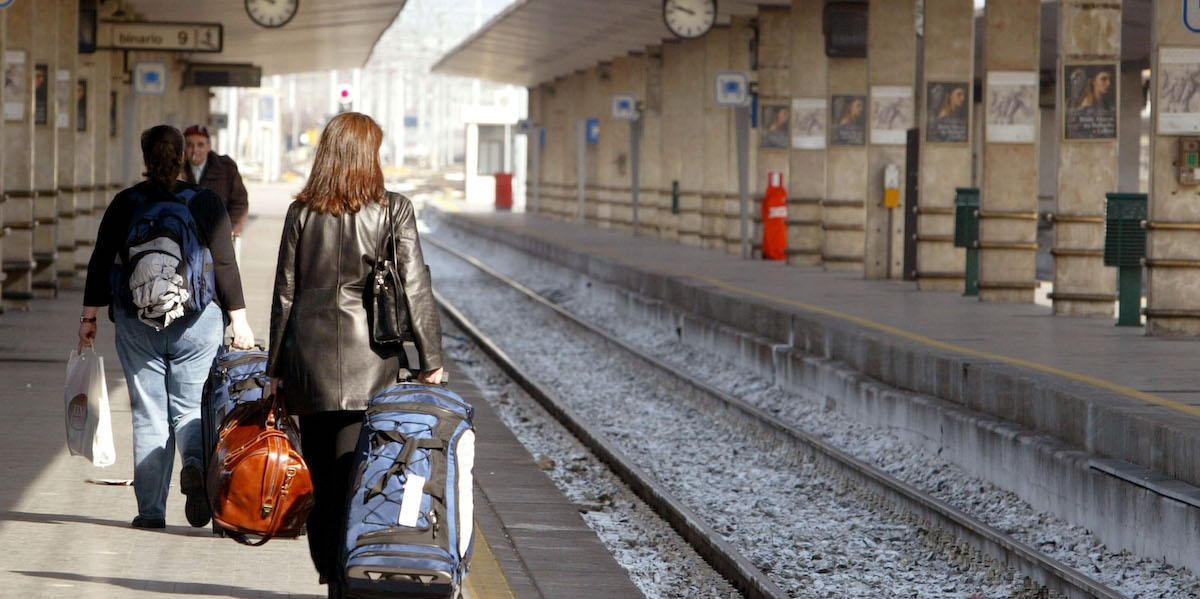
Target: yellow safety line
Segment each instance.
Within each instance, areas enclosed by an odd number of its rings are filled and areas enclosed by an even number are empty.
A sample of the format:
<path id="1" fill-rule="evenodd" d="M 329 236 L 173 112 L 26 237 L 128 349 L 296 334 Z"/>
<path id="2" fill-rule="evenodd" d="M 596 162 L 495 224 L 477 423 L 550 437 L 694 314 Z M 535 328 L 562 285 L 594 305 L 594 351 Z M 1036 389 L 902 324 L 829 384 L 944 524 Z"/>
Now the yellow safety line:
<path id="1" fill-rule="evenodd" d="M 463 585 L 465 599 L 516 599 L 506 575 L 490 547 L 489 542 L 476 521 L 470 570 L 464 580 Z"/>
<path id="2" fill-rule="evenodd" d="M 1068 371 L 1035 362 L 960 346 L 853 315 L 811 304 L 741 287 L 713 277 L 674 269 L 662 266 L 651 266 L 666 273 L 702 281 L 727 290 L 803 309 L 895 335 L 936 348 L 1025 367 L 1045 373 L 1063 377 L 1181 412 L 1196 417 L 1200 417 L 1200 407 L 1185 404 L 1092 376 Z M 597 253 L 630 266 L 641 267 L 645 265 L 599 248 L 585 248 L 569 241 L 553 238 L 532 230 L 524 230 L 523 234 L 531 235 L 545 241 L 560 244 L 585 253 Z"/>

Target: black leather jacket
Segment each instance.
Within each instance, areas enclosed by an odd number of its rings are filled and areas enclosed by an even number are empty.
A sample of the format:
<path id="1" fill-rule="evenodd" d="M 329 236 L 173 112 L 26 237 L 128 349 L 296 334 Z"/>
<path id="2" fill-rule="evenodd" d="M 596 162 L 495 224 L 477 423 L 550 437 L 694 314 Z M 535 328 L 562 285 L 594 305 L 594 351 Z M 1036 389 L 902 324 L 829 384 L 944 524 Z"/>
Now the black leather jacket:
<path id="1" fill-rule="evenodd" d="M 382 348 L 371 342 L 367 309 L 372 271 L 387 224 L 386 204 L 371 203 L 357 212 L 337 216 L 313 211 L 298 201 L 290 206 L 285 220 L 278 261 L 271 315 L 268 375 L 282 378 L 289 411 L 294 415 L 337 410 L 363 410 L 372 395 L 397 380 L 400 368 L 409 366 L 402 350 Z M 443 366 L 440 321 L 419 242 L 413 206 L 406 197 L 391 193 L 400 274 L 409 307 L 421 370 L 432 370 Z"/>

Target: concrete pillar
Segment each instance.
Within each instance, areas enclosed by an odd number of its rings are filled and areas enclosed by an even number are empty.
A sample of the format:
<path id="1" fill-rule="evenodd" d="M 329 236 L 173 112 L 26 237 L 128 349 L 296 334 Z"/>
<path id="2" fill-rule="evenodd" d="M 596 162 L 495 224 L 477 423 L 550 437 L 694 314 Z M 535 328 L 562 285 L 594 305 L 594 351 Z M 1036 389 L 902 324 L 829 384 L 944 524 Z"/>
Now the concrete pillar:
<path id="1" fill-rule="evenodd" d="M 740 240 L 737 236 L 738 229 L 734 228 L 732 237 L 726 226 L 726 203 L 732 201 L 736 207 L 737 197 L 737 178 L 736 169 L 729 169 L 730 164 L 736 165 L 735 149 L 733 134 L 733 109 L 716 104 L 715 93 L 704 94 L 703 124 L 704 144 L 704 158 L 701 235 L 703 247 L 727 249 L 732 252 L 740 251 Z M 705 67 L 703 73 L 696 75 L 709 82 L 710 89 L 717 72 L 730 71 L 731 32 L 728 26 L 716 26 L 703 38 L 705 45 Z"/>
<path id="2" fill-rule="evenodd" d="M 607 226 L 625 231 L 631 230 L 632 220 L 631 202 L 632 198 L 630 152 L 630 129 L 628 121 L 611 119 L 611 96 L 616 93 L 632 93 L 629 84 L 629 74 L 631 59 L 627 56 L 614 58 L 609 71 L 609 80 L 606 87 L 605 107 L 604 114 L 609 117 L 608 153 L 602 165 L 609 190 L 607 196 L 609 201 L 606 206 L 607 214 L 600 214 L 607 217 Z M 605 222 L 602 218 L 600 226 L 605 226 Z M 636 94 L 640 99 L 643 94 Z"/>
<path id="3" fill-rule="evenodd" d="M 868 54 L 870 95 L 870 114 L 868 118 L 868 144 L 867 193 L 865 199 L 865 250 L 864 275 L 869 279 L 902 277 L 904 242 L 904 212 L 908 203 L 901 183 L 899 207 L 890 210 L 884 206 L 884 169 L 893 164 L 901 174 L 905 172 L 907 130 L 914 125 L 916 56 L 915 3 L 910 0 L 873 1 L 869 7 L 869 32 Z"/>
<path id="4" fill-rule="evenodd" d="M 88 141 L 92 144 L 93 161 L 92 208 L 90 217 L 91 231 L 89 239 L 94 243 L 96 232 L 105 209 L 116 192 L 110 188 L 110 162 L 116 158 L 110 155 L 110 93 L 113 88 L 113 77 L 121 73 L 119 56 L 114 52 L 98 52 L 92 74 L 92 81 L 89 85 L 87 102 L 89 113 Z M 179 80 L 171 78 L 169 72 L 168 89 L 177 88 Z M 155 124 L 163 122 L 160 111 L 157 121 L 149 121 Z M 140 158 L 140 147 L 136 154 Z M 144 169 L 139 161 L 139 169 Z M 145 170 L 138 170 L 139 175 Z"/>
<path id="5" fill-rule="evenodd" d="M 631 88 L 635 90 L 643 100 L 645 106 L 642 115 L 642 137 L 640 163 L 641 192 L 639 198 L 638 226 L 640 234 L 659 236 L 663 214 L 669 211 L 670 194 L 663 179 L 662 150 L 662 46 L 651 46 L 643 53 L 634 55 L 630 71 Z"/>
<path id="6" fill-rule="evenodd" d="M 585 161 L 583 172 L 580 172 L 577 155 L 579 130 L 586 111 L 585 87 L 582 70 L 567 76 L 565 85 L 566 95 L 563 100 L 566 105 L 566 118 L 563 138 L 565 151 L 563 155 L 566 176 L 565 181 L 568 186 L 566 197 L 570 198 L 564 203 L 563 217 L 569 220 L 576 221 L 580 220 L 579 209 L 578 186 L 581 180 L 586 187 L 586 174 L 587 166 Z"/>
<path id="7" fill-rule="evenodd" d="M 706 85 L 704 79 L 706 53 L 705 40 L 701 39 L 681 41 L 681 69 L 678 88 L 681 112 L 678 117 L 681 124 L 680 137 L 676 138 L 680 146 L 680 185 L 678 239 L 685 245 L 698 246 L 702 245 L 702 191 L 704 183 L 704 165 L 706 141 L 704 134 L 704 98 L 711 94 L 711 83 Z"/>
<path id="8" fill-rule="evenodd" d="M 828 61 L 825 56 L 822 23 L 823 0 L 795 0 L 791 9 L 790 26 L 792 74 L 790 78 L 792 113 L 789 176 L 786 182 L 789 191 L 788 208 L 788 264 L 819 265 L 823 236 L 820 202 L 826 191 L 826 150 L 829 120 L 826 95 Z"/>
<path id="9" fill-rule="evenodd" d="M 594 179 L 589 180 L 589 196 L 596 225 L 601 228 L 611 228 L 613 224 L 613 204 L 621 189 L 617 186 L 624 182 L 618 179 L 615 161 L 621 143 L 628 148 L 628 132 L 624 122 L 618 122 L 611 118 L 610 98 L 614 90 L 613 81 L 614 63 L 604 62 L 589 70 L 588 104 L 590 108 L 588 118 L 597 119 L 600 125 L 600 134 L 597 143 L 589 146 L 590 161 L 594 166 Z"/>
<path id="10" fill-rule="evenodd" d="M 919 288 L 925 290 L 962 290 L 964 274 L 964 249 L 953 247 L 955 187 L 972 187 L 972 92 L 974 76 L 974 10 L 972 0 L 926 0 L 924 7 L 924 38 L 922 96 L 920 104 L 921 144 L 918 219 L 917 243 L 917 279 Z"/>
<path id="11" fill-rule="evenodd" d="M 790 179 L 790 148 L 791 84 L 790 79 L 791 39 L 790 8 L 764 7 L 759 8 L 758 67 L 759 109 L 756 169 L 751 174 L 752 222 L 755 222 L 755 254 L 761 256 L 762 234 L 761 204 L 766 191 L 768 172 L 781 172 L 785 185 Z"/>
<path id="12" fill-rule="evenodd" d="M 580 72 L 582 87 L 580 120 L 597 119 L 601 124 L 599 140 L 595 143 L 586 145 L 586 196 L 584 213 L 585 221 L 594 225 L 598 224 L 599 207 L 603 200 L 603 189 L 606 183 L 602 173 L 601 163 L 611 143 L 611 127 L 604 126 L 610 120 L 604 113 L 608 112 L 607 102 L 602 99 L 606 82 L 601 79 L 607 76 L 607 65 L 598 65 Z"/>
<path id="13" fill-rule="evenodd" d="M 1150 183 L 1148 209 L 1146 334 L 1157 336 L 1200 336 L 1200 310 L 1196 304 L 1200 285 L 1200 212 L 1200 186 L 1180 183 L 1180 138 L 1200 136 L 1200 121 L 1191 84 L 1200 63 L 1200 36 L 1187 28 L 1200 28 L 1200 15 L 1189 11 L 1185 25 L 1182 3 L 1168 0 L 1155 0 L 1153 4 L 1151 57 L 1152 71 L 1151 87 L 1152 93 Z"/>
<path id="14" fill-rule="evenodd" d="M 39 28 L 39 35 L 33 36 L 34 100 L 34 189 L 36 193 L 33 209 L 36 226 L 33 237 L 33 255 L 36 265 L 31 279 L 34 297 L 47 299 L 56 297 L 58 289 L 57 273 L 58 269 L 57 242 L 59 219 L 58 147 L 55 123 L 57 112 L 53 101 L 57 86 L 55 74 L 58 68 L 60 12 L 77 11 L 77 3 L 68 5 L 57 0 L 35 0 L 35 19 L 44 26 Z"/>
<path id="15" fill-rule="evenodd" d="M 1078 0 L 1061 0 L 1059 4 L 1059 45 L 1057 98 L 1060 142 L 1054 258 L 1055 256 L 1053 304 L 1055 314 L 1113 318 L 1117 269 L 1103 265 L 1105 194 L 1118 189 L 1118 97 L 1121 48 L 1121 2 L 1117 0 L 1101 3 Z"/>
<path id="16" fill-rule="evenodd" d="M 866 218 L 864 203 L 867 193 L 868 154 L 866 145 L 868 113 L 868 60 L 860 58 L 829 58 L 827 74 L 830 114 L 830 136 L 826 167 L 826 190 L 822 203 L 822 224 L 824 239 L 821 259 L 826 269 L 837 270 L 862 271 L 865 247 L 864 226 Z"/>
<path id="17" fill-rule="evenodd" d="M 75 279 L 75 250 L 76 228 L 75 217 L 77 193 L 76 162 L 76 140 L 73 97 L 75 90 L 74 78 L 76 74 L 77 53 L 78 11 L 77 3 L 71 3 L 60 8 L 57 50 L 57 67 L 52 74 L 54 80 L 50 100 L 54 115 L 51 124 L 57 137 L 58 187 L 57 263 L 56 274 L 60 289 L 72 287 Z"/>
<path id="18" fill-rule="evenodd" d="M 34 212 L 35 197 L 33 152 L 34 148 L 33 79 L 34 31 L 37 27 L 36 2 L 15 2 L 3 10 L 6 14 L 5 33 L 6 40 L 5 61 L 6 73 L 11 70 L 20 83 L 13 96 L 4 98 L 5 126 L 5 193 L 8 197 L 5 209 L 5 227 L 10 231 L 5 241 L 3 266 L 6 276 L 3 286 L 3 302 L 8 309 L 27 309 L 32 298 L 33 248 L 33 239 L 36 222 Z"/>
<path id="19" fill-rule="evenodd" d="M 75 174 L 77 187 L 75 218 L 75 268 L 77 276 L 84 277 L 95 241 L 99 215 L 94 214 L 94 201 L 96 181 L 95 147 L 92 134 L 95 129 L 95 112 L 93 108 L 93 83 L 96 71 L 96 63 L 107 58 L 98 53 L 80 56 L 68 108 L 73 111 L 73 125 L 76 136 L 75 158 L 76 168 Z"/>
<path id="20" fill-rule="evenodd" d="M 1118 148 L 1119 154 L 1118 191 L 1131 193 L 1146 192 L 1141 186 L 1140 178 L 1141 162 L 1142 112 L 1146 105 L 1146 94 L 1143 90 L 1142 68 L 1149 68 L 1149 62 L 1122 65 L 1119 79 L 1120 89 L 1118 93 L 1120 114 Z"/>
<path id="21" fill-rule="evenodd" d="M 567 199 L 573 196 L 574 190 L 568 185 L 572 178 L 569 173 L 573 172 L 574 140 L 573 134 L 574 124 L 569 122 L 568 106 L 570 86 L 567 78 L 559 78 L 550 84 L 547 91 L 549 95 L 546 140 L 546 146 L 542 149 L 543 167 L 546 173 L 546 184 L 542 189 L 545 211 L 550 217 L 563 219 L 568 217 Z"/>
<path id="22" fill-rule="evenodd" d="M 683 207 L 684 190 L 686 185 L 683 175 L 683 154 L 685 127 L 683 114 L 686 104 L 682 91 L 684 79 L 686 75 L 683 44 L 675 40 L 666 40 L 662 46 L 662 137 L 661 150 L 663 169 L 663 186 L 669 193 L 673 186 L 678 186 L 677 205 L 672 204 L 672 198 L 668 198 L 667 210 L 661 216 L 661 235 L 664 239 L 675 240 L 679 238 L 679 212 Z"/>
<path id="23" fill-rule="evenodd" d="M 1038 80 L 1040 36 L 1040 0 L 1013 0 L 987 3 L 985 17 L 985 115 L 986 123 L 981 194 L 979 295 L 983 301 L 1032 302 L 1036 283 L 1039 110 Z"/>
<path id="24" fill-rule="evenodd" d="M 728 159 L 729 186 L 734 192 L 725 196 L 724 204 L 725 212 L 725 240 L 726 250 L 731 253 L 741 253 L 740 199 L 737 189 L 737 179 L 738 167 L 736 149 L 736 127 L 732 108 L 726 108 L 730 113 L 730 125 Z M 754 69 L 756 59 L 754 50 L 757 44 L 758 30 L 756 21 L 749 17 L 733 16 L 730 25 L 730 37 L 729 58 L 731 70 L 750 73 L 752 82 L 757 75 Z M 755 190 L 756 186 L 754 178 L 757 168 L 758 155 L 757 148 L 757 132 L 752 128 L 749 132 L 747 167 L 750 205 L 749 207 L 751 246 L 754 241 Z M 708 94 L 712 94 L 713 81 L 709 80 Z"/>
<path id="25" fill-rule="evenodd" d="M 5 210 L 5 205 L 7 201 L 7 195 L 3 192 L 7 187 L 5 160 L 7 152 L 5 141 L 7 127 L 0 124 L 0 298 L 5 287 L 9 272 L 4 267 L 8 255 L 5 249 L 8 232 Z M 7 56 L 6 11 L 0 9 L 0 59 Z M 5 311 L 5 303 L 0 299 L 0 315 Z M 0 102 L 0 110 L 4 103 Z"/>

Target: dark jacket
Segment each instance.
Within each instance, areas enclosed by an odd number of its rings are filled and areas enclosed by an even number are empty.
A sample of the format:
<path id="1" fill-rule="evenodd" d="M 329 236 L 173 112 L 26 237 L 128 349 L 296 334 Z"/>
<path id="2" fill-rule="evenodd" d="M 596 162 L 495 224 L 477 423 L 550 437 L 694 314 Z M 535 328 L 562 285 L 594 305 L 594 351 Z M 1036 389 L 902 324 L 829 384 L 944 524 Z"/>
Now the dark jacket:
<path id="1" fill-rule="evenodd" d="M 248 216 L 248 195 L 235 162 L 229 157 L 209 151 L 201 177 L 201 181 L 195 182 L 190 162 L 184 166 L 186 181 L 212 190 L 223 200 L 232 225 L 233 234 L 239 236 Z"/>
<path id="2" fill-rule="evenodd" d="M 281 378 L 288 409 L 295 415 L 334 410 L 363 410 L 372 395 L 397 380 L 401 366 L 408 367 L 402 350 L 382 348 L 371 342 L 367 306 L 370 296 L 370 280 L 380 242 L 386 232 L 387 216 L 384 204 L 372 203 L 355 212 L 337 216 L 313 211 L 300 202 L 293 202 L 286 215 L 277 265 L 274 295 L 271 312 L 268 375 Z M 393 199 L 393 220 L 400 275 L 409 308 L 421 370 L 432 370 L 443 366 L 440 323 L 419 241 L 413 206 L 405 196 L 389 194 Z"/>

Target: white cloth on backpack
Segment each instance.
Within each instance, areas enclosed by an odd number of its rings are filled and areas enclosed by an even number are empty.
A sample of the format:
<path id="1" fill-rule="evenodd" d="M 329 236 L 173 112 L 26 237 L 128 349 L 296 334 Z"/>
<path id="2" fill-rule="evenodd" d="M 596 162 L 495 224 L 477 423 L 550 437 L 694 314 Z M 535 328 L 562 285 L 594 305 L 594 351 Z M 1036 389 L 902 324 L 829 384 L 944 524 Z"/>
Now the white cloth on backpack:
<path id="1" fill-rule="evenodd" d="M 129 249 L 130 256 L 139 256 L 129 279 L 129 286 L 134 304 L 138 309 L 138 319 L 159 331 L 184 314 L 184 307 L 190 296 L 184 278 L 176 272 L 183 257 L 179 245 L 167 237 L 159 237 Z"/>

